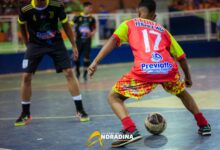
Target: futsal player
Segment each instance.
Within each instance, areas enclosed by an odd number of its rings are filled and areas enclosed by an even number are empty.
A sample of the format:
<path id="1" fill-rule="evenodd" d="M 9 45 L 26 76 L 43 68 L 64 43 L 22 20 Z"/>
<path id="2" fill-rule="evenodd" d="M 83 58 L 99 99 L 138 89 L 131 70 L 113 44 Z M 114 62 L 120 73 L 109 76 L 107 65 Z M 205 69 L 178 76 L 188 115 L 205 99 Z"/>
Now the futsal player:
<path id="1" fill-rule="evenodd" d="M 82 97 L 80 93 L 78 82 L 72 71 L 71 67 L 72 68 L 70 59 L 59 30 L 58 29 L 58 20 L 62 23 L 64 30 L 72 44 L 72 50 L 74 55 L 74 59 L 77 59 L 78 55 L 78 52 L 73 33 L 70 25 L 68 22 L 68 18 L 65 12 L 62 3 L 57 1 L 51 0 L 32 0 L 31 3 L 21 8 L 18 20 L 21 29 L 22 37 L 26 45 L 27 49 L 23 60 L 22 67 L 24 71 L 22 76 L 21 89 L 21 97 L 22 111 L 20 117 L 15 121 L 15 126 L 21 126 L 25 125 L 30 122 L 32 118 L 30 112 L 32 89 L 31 83 L 33 74 L 37 71 L 36 70 L 44 55 L 49 55 L 53 60 L 57 73 L 63 72 L 66 78 L 68 88 L 76 107 L 77 115 L 81 121 L 89 121 L 89 116 L 85 111 L 83 107 L 82 101 Z"/>
<path id="2" fill-rule="evenodd" d="M 108 101 L 112 109 L 121 121 L 123 126 L 122 134 L 132 134 L 134 137 L 126 140 L 117 140 L 112 143 L 112 147 L 120 147 L 133 142 L 140 140 L 142 137 L 137 129 L 135 124 L 129 115 L 127 108 L 125 106 L 124 101 L 130 98 L 139 99 L 150 92 L 157 87 L 158 84 L 162 85 L 165 90 L 181 99 L 186 108 L 193 114 L 199 128 L 198 133 L 202 135 L 211 135 L 211 128 L 208 122 L 199 109 L 192 96 L 186 91 L 185 87 L 192 87 L 192 82 L 191 77 L 187 63 L 186 56 L 181 47 L 169 32 L 161 25 L 153 21 L 155 18 L 156 4 L 154 0 L 143 0 L 139 3 L 138 10 L 139 18 L 132 19 L 124 22 L 117 28 L 113 35 L 104 46 L 92 63 L 89 68 L 89 75 L 91 76 L 95 73 L 98 64 L 116 45 L 120 45 L 124 42 L 129 42 L 131 48 L 134 56 L 134 65 L 129 73 L 126 74 L 119 79 L 113 87 L 108 97 Z M 177 64 L 178 61 L 185 75 L 185 81 L 180 80 L 180 75 Z"/>
<path id="3" fill-rule="evenodd" d="M 79 56 L 77 60 L 75 61 L 76 69 L 76 76 L 79 80 L 80 78 L 80 59 L 83 55 L 83 64 L 84 68 L 83 73 L 83 77 L 84 81 L 87 81 L 87 76 L 88 70 L 87 72 L 88 67 L 90 64 L 90 57 L 91 45 L 92 37 L 95 35 L 96 31 L 96 21 L 94 17 L 91 14 L 93 10 L 92 3 L 90 2 L 84 2 L 83 4 L 84 8 L 83 12 L 79 15 L 74 17 L 71 23 L 74 27 L 76 34 L 76 41 L 79 52 Z"/>

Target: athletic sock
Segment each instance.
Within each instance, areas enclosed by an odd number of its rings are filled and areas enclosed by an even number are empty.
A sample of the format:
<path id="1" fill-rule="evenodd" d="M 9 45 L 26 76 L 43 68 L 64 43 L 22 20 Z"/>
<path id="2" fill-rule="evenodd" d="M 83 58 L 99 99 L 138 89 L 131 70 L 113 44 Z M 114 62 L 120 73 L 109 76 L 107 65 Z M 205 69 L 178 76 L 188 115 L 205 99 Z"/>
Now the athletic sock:
<path id="1" fill-rule="evenodd" d="M 204 126 L 208 124 L 208 122 L 201 112 L 198 113 L 194 115 L 196 122 L 197 120 L 197 125 L 200 127 Z"/>
<path id="2" fill-rule="evenodd" d="M 130 132 L 131 132 L 135 131 L 136 127 L 136 126 L 133 121 L 128 115 L 126 118 L 125 116 L 125 118 L 121 120 L 122 124 L 123 124 L 124 130 L 126 130 Z"/>
<path id="3" fill-rule="evenodd" d="M 80 95 L 76 96 L 73 96 L 72 98 L 74 101 L 76 107 L 77 113 L 79 110 L 79 112 L 83 110 L 84 110 L 83 107 L 82 100 L 82 96 Z"/>
<path id="4" fill-rule="evenodd" d="M 22 106 L 22 114 L 29 115 L 30 115 L 30 106 L 31 102 L 29 101 L 30 102 L 23 101 L 21 102 Z"/>

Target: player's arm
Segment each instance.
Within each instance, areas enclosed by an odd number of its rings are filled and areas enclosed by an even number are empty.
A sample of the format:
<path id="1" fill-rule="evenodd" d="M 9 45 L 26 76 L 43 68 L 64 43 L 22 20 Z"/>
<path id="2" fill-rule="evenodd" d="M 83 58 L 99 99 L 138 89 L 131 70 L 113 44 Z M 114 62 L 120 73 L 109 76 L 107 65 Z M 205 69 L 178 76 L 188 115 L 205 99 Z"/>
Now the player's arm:
<path id="1" fill-rule="evenodd" d="M 192 86 L 192 82 L 190 72 L 187 61 L 186 56 L 183 50 L 176 40 L 173 37 L 169 32 L 169 36 L 171 41 L 170 50 L 170 54 L 178 61 L 180 65 L 182 70 L 183 70 L 185 77 L 185 83 L 187 87 L 191 87 Z"/>
<path id="2" fill-rule="evenodd" d="M 114 33 L 112 37 L 111 37 L 100 51 L 99 53 L 94 60 L 90 66 L 89 65 L 88 72 L 91 77 L 95 72 L 97 68 L 97 66 L 102 59 L 109 53 L 112 51 L 115 46 L 119 45 L 123 42 L 127 42 L 128 40 L 128 27 L 126 23 L 127 22 L 123 22 Z"/>
<path id="3" fill-rule="evenodd" d="M 72 45 L 72 47 L 74 59 L 75 61 L 78 57 L 78 50 L 76 45 L 75 40 L 74 34 L 70 25 L 68 21 L 68 17 L 65 12 L 64 9 L 63 5 L 62 4 L 59 8 L 59 16 L 58 14 L 59 19 L 62 24 L 64 30 L 66 34 Z"/>
<path id="4" fill-rule="evenodd" d="M 69 23 L 68 24 L 68 20 L 67 22 L 62 24 L 63 26 L 63 28 L 66 34 L 72 45 L 73 53 L 74 55 L 74 59 L 75 61 L 78 57 L 78 51 L 77 46 L 75 41 L 75 37 L 71 27 Z"/>
<path id="5" fill-rule="evenodd" d="M 93 76 L 93 75 L 95 72 L 97 68 L 97 66 L 102 59 L 109 53 L 110 53 L 117 44 L 117 39 L 115 37 L 111 37 L 100 51 L 96 57 L 93 61 L 91 65 L 89 66 L 88 70 L 89 76 Z"/>
<path id="6" fill-rule="evenodd" d="M 89 36 L 92 37 L 94 36 L 97 31 L 96 24 L 96 22 L 94 18 L 93 17 L 92 30 L 92 31 Z"/>
<path id="7" fill-rule="evenodd" d="M 20 24 L 20 29 L 22 38 L 27 48 L 28 40 L 28 36 L 27 31 L 26 24 Z"/>
<path id="8" fill-rule="evenodd" d="M 20 31 L 21 31 L 22 38 L 26 46 L 27 46 L 28 40 L 28 35 L 26 25 L 26 20 L 25 15 L 22 11 L 21 9 L 18 17 L 18 20 L 17 20 L 20 27 Z"/>
<path id="9" fill-rule="evenodd" d="M 185 58 L 183 58 L 178 61 L 180 65 L 182 70 L 183 70 L 185 77 L 185 83 L 187 87 L 191 87 L 192 85 L 192 81 L 189 68 L 188 66 L 187 59 Z"/>

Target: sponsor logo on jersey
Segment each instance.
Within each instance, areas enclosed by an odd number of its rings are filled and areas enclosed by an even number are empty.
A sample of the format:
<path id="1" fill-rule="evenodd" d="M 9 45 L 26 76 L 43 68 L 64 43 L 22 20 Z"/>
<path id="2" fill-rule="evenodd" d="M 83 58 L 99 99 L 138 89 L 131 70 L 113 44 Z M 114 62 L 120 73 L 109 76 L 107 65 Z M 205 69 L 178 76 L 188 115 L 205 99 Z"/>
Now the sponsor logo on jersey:
<path id="1" fill-rule="evenodd" d="M 162 62 L 164 63 L 142 63 L 141 65 L 141 69 L 142 71 L 147 73 L 150 74 L 168 74 L 168 72 L 172 70 L 173 66 L 171 63 L 167 62 Z"/>
<path id="2" fill-rule="evenodd" d="M 56 35 L 56 31 L 49 31 L 45 32 L 37 32 L 36 35 L 39 39 L 45 40 L 54 38 Z"/>
<path id="3" fill-rule="evenodd" d="M 141 20 L 142 21 L 138 20 L 135 20 L 135 26 L 140 27 L 149 28 L 150 29 L 154 29 L 161 32 L 164 32 L 165 30 L 161 25 L 157 24 L 154 22 L 149 21 L 145 21 Z"/>
<path id="4" fill-rule="evenodd" d="M 159 62 L 164 59 L 163 58 L 159 53 L 154 52 L 152 55 L 151 61 L 152 60 L 154 62 Z"/>

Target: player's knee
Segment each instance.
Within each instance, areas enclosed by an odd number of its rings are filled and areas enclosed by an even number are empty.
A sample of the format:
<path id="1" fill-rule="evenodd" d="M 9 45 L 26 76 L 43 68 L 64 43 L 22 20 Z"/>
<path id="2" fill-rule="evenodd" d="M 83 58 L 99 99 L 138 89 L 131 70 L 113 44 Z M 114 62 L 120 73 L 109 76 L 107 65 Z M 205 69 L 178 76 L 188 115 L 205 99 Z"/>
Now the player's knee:
<path id="1" fill-rule="evenodd" d="M 178 98 L 183 99 L 185 97 L 186 91 L 185 90 L 176 95 Z"/>
<path id="2" fill-rule="evenodd" d="M 23 82 L 27 84 L 31 83 L 32 78 L 32 74 L 30 73 L 24 73 L 23 76 Z"/>
<path id="3" fill-rule="evenodd" d="M 113 103 L 115 98 L 115 94 L 111 91 L 110 93 L 109 91 L 108 98 L 108 102 L 109 104 Z"/>
<path id="4" fill-rule="evenodd" d="M 69 80 L 73 79 L 73 74 L 72 69 L 68 68 L 70 69 L 64 69 L 63 71 L 67 80 Z"/>

